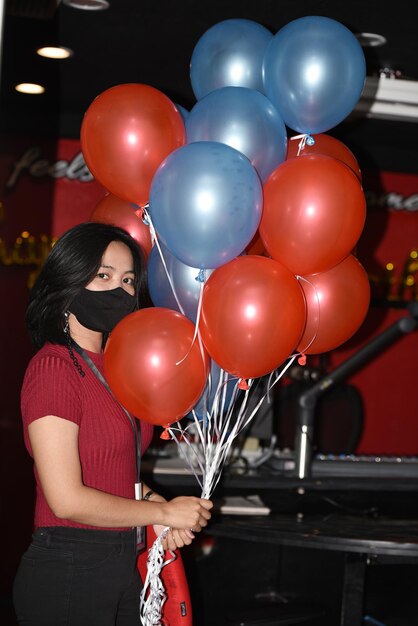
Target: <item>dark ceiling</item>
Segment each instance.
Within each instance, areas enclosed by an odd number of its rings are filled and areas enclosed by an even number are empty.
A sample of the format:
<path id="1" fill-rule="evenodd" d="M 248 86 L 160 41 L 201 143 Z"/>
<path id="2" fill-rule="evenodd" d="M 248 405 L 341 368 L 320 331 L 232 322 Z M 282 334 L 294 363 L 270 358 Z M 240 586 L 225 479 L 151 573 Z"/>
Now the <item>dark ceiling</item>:
<path id="1" fill-rule="evenodd" d="M 0 127 L 5 132 L 77 137 L 84 112 L 95 97 L 111 86 L 131 82 L 145 83 L 160 89 L 176 103 L 190 109 L 195 101 L 189 78 L 189 65 L 194 46 L 206 30 L 216 23 L 229 18 L 246 18 L 262 24 L 274 33 L 293 19 L 309 15 L 320 15 L 333 18 L 347 26 L 353 33 L 378 33 L 388 40 L 383 47 L 365 48 L 368 76 L 377 75 L 383 67 L 396 72 L 404 79 L 418 81 L 418 3 L 405 0 L 394 2 L 368 0 L 279 0 L 110 0 L 110 8 L 104 11 L 77 10 L 55 0 L 6 0 L 3 41 Z M 418 159 L 418 132 L 416 123 L 360 119 L 341 124 L 331 132 L 345 141 L 364 162 L 380 160 L 380 167 L 416 171 Z M 40 58 L 35 53 L 37 46 L 59 44 L 71 48 L 75 54 L 68 61 L 57 61 Z M 14 84 L 21 81 L 43 82 L 47 90 L 42 96 L 28 96 L 14 92 Z"/>

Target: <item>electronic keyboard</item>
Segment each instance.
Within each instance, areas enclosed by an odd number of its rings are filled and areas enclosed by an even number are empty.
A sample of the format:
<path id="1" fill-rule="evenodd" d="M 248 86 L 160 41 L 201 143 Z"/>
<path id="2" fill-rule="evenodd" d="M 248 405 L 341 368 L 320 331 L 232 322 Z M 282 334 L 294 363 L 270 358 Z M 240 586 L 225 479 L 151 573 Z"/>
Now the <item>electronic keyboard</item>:
<path id="1" fill-rule="evenodd" d="M 342 454 L 318 454 L 313 456 L 311 466 L 311 477 L 354 477 L 377 478 L 418 478 L 418 456 L 366 455 Z M 285 475 L 295 472 L 295 456 L 293 452 L 276 452 L 268 461 L 269 466 L 276 472 L 281 472 Z"/>

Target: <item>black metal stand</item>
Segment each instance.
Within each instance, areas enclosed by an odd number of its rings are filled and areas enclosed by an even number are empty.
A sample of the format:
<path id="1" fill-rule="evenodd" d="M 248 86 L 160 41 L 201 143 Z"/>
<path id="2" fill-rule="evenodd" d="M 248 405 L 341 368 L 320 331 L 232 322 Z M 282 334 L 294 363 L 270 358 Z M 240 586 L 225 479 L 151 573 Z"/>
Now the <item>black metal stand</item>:
<path id="1" fill-rule="evenodd" d="M 380 352 L 392 344 L 405 334 L 412 332 L 418 328 L 418 302 L 411 302 L 408 306 L 409 314 L 394 323 L 339 366 L 332 372 L 316 383 L 300 396 L 298 402 L 298 414 L 297 418 L 295 448 L 296 461 L 295 470 L 299 478 L 303 479 L 310 475 L 310 471 L 312 455 L 312 446 L 315 408 L 318 398 L 333 385 L 345 379 L 369 361 Z"/>

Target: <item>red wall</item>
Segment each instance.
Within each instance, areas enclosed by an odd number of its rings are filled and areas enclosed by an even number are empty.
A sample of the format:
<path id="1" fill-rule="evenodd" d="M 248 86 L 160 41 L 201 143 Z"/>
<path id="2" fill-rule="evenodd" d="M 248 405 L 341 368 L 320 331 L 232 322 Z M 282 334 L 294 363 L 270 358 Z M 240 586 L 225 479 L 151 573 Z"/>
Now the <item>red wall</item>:
<path id="1" fill-rule="evenodd" d="M 351 340 L 330 355 L 331 364 L 336 365 L 346 359 L 408 312 L 402 305 L 407 305 L 413 298 L 418 299 L 418 264 L 408 261 L 411 251 L 418 251 L 418 176 L 391 172 L 380 172 L 378 177 L 364 176 L 364 187 L 368 203 L 368 213 L 365 228 L 357 248 L 357 255 L 369 273 L 374 299 L 368 315 L 362 327 Z M 350 380 L 359 390 L 363 399 L 365 420 L 363 433 L 358 449 L 358 453 L 418 455 L 418 330 L 404 336 L 358 371 Z M 415 280 L 411 287 L 405 286 L 404 269 L 410 269 L 408 275 Z M 390 272 L 385 269 L 389 262 L 395 267 Z"/>

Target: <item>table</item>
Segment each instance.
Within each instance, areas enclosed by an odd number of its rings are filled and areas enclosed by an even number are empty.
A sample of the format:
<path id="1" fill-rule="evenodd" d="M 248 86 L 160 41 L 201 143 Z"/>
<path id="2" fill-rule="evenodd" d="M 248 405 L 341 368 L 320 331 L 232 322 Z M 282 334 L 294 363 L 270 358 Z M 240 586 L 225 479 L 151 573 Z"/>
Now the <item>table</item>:
<path id="1" fill-rule="evenodd" d="M 312 514 L 300 516 L 279 514 L 266 517 L 254 517 L 222 516 L 212 522 L 209 531 L 212 535 L 254 542 L 268 543 L 272 545 L 302 547 L 308 549 L 331 550 L 345 553 L 343 589 L 341 603 L 340 626 L 361 626 L 363 622 L 363 612 L 364 592 L 367 567 L 371 562 L 398 563 L 418 563 L 418 521 L 413 519 L 400 519 L 385 517 L 362 517 L 343 514 L 321 515 Z"/>
<path id="2" fill-rule="evenodd" d="M 418 462 L 386 463 L 377 462 L 331 464 L 335 474 L 327 470 L 329 463 L 319 463 L 313 475 L 302 480 L 287 470 L 287 456 L 276 460 L 277 471 L 250 470 L 246 471 L 230 471 L 226 468 L 215 495 L 259 494 L 273 512 L 269 517 L 253 517 L 223 516 L 212 520 L 208 532 L 215 535 L 252 542 L 268 543 L 273 545 L 337 551 L 344 554 L 344 575 L 341 607 L 340 626 L 362 626 L 365 583 L 368 563 L 418 563 Z M 147 484 L 155 484 L 160 490 L 174 488 L 173 495 L 188 493 L 199 495 L 196 479 L 180 459 L 156 459 L 152 462 L 144 462 L 144 468 L 148 473 Z"/>

